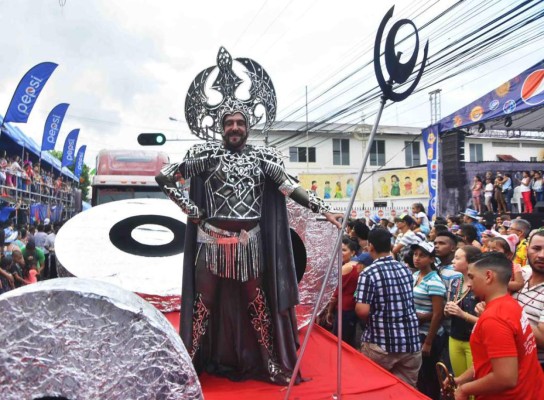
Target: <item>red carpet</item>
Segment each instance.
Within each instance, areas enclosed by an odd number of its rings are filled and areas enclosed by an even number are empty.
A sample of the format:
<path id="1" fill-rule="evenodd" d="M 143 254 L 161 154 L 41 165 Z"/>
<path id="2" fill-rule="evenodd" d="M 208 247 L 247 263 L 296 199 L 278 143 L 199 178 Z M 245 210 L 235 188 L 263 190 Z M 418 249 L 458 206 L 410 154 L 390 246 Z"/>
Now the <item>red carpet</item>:
<path id="1" fill-rule="evenodd" d="M 343 345 L 342 362 L 342 399 L 348 400 L 361 399 L 367 400 L 402 399 L 428 399 L 424 395 L 404 383 L 347 345 Z M 301 366 L 301 372 L 303 377 L 310 380 L 292 388 L 290 399 L 295 400 L 306 400 L 331 399 L 336 390 L 337 382 L 337 346 L 336 337 L 320 327 L 315 325 L 308 343 Z M 244 399 L 275 400 L 283 399 L 286 393 L 284 388 L 278 386 L 256 381 L 233 382 L 223 378 L 202 374 L 200 379 L 204 394 L 205 400 L 240 400 Z M 179 325 L 179 313 L 167 313 L 166 316 L 177 330 Z M 306 328 L 300 332 L 300 342 L 303 342 Z"/>

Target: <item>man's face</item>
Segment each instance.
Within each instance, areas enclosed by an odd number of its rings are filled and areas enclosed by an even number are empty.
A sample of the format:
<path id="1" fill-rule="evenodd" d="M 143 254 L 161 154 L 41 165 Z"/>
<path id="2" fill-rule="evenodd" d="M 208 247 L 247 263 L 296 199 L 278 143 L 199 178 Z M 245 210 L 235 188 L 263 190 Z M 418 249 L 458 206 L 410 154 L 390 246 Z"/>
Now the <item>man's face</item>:
<path id="1" fill-rule="evenodd" d="M 238 149 L 242 148 L 245 144 L 247 139 L 247 126 L 246 121 L 244 117 L 241 113 L 237 113 L 226 116 L 223 121 L 223 139 L 226 147 L 233 149 Z"/>
<path id="2" fill-rule="evenodd" d="M 473 264 L 469 264 L 467 273 L 468 279 L 467 285 L 473 292 L 476 297 L 481 300 L 485 300 L 485 293 L 487 277 L 489 270 L 481 269 L 476 268 Z"/>
<path id="3" fill-rule="evenodd" d="M 436 256 L 440 258 L 449 256 L 450 255 L 455 251 L 455 247 L 456 247 L 448 237 L 443 236 L 439 236 L 435 238 L 434 242 L 435 248 L 435 252 Z"/>
<path id="4" fill-rule="evenodd" d="M 357 238 L 358 243 L 360 247 L 363 252 L 368 252 L 369 248 L 369 244 L 368 240 L 360 239 L 362 238 Z"/>
<path id="5" fill-rule="evenodd" d="M 524 238 L 524 232 L 521 228 L 520 230 L 520 226 L 514 222 L 514 223 L 510 224 L 512 225 L 508 228 L 507 233 L 510 234 L 516 234 L 520 239 Z"/>
<path id="6" fill-rule="evenodd" d="M 533 237 L 530 244 L 527 248 L 527 255 L 529 264 L 534 272 L 544 274 L 544 237 L 538 235 Z"/>

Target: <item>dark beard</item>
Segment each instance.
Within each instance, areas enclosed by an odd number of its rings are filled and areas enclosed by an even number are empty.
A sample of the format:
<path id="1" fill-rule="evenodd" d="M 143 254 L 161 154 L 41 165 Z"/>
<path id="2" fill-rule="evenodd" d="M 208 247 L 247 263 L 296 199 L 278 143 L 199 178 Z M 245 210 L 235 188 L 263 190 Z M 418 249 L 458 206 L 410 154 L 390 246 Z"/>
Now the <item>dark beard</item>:
<path id="1" fill-rule="evenodd" d="M 228 136 L 223 136 L 223 143 L 226 148 L 233 151 L 239 151 L 244 148 L 247 140 L 247 134 L 244 136 L 240 136 L 240 139 L 236 144 L 232 144 L 229 140 L 229 136 L 233 136 L 235 134 L 232 134 Z"/>

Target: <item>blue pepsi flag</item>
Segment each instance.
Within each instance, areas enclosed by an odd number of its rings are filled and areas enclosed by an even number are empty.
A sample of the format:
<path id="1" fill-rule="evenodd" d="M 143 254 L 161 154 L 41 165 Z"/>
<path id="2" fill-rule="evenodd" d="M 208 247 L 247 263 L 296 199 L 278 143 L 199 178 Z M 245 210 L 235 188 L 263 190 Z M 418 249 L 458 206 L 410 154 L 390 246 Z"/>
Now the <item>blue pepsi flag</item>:
<path id="1" fill-rule="evenodd" d="M 68 108 L 69 104 L 65 103 L 61 103 L 54 107 L 52 111 L 50 112 L 45 124 L 44 131 L 42 139 L 41 151 L 54 150 L 55 146 L 62 123 L 66 112 Z"/>
<path id="2" fill-rule="evenodd" d="M 86 148 L 86 145 L 82 145 L 79 149 L 77 153 L 74 173 L 78 179 L 80 177 L 83 170 L 84 160 Z"/>
<path id="3" fill-rule="evenodd" d="M 434 125 L 422 130 L 422 134 L 424 145 L 427 164 L 428 183 L 429 191 L 429 202 L 427 210 L 427 215 L 431 218 L 437 211 L 437 199 L 438 165 L 437 145 L 438 141 L 438 125 Z"/>
<path id="4" fill-rule="evenodd" d="M 58 64 L 50 62 L 45 62 L 37 65 L 32 68 L 23 76 L 16 89 L 6 112 L 3 123 L 10 122 L 21 122 L 26 123 L 34 105 L 41 91 Z"/>
<path id="5" fill-rule="evenodd" d="M 62 162 L 61 167 L 70 166 L 74 164 L 75 160 L 75 152 L 77 140 L 79 132 L 79 129 L 73 129 L 68 135 L 65 141 L 63 149 Z"/>

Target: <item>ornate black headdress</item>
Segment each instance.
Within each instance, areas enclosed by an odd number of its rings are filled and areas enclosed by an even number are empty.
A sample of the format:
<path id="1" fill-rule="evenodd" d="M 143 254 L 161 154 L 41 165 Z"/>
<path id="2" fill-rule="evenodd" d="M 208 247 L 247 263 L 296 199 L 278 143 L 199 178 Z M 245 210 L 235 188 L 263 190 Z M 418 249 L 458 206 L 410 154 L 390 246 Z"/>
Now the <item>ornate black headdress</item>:
<path id="1" fill-rule="evenodd" d="M 217 65 L 207 68 L 197 75 L 190 87 L 186 97 L 185 106 L 185 117 L 190 129 L 193 134 L 203 139 L 210 139 L 214 137 L 213 133 L 223 134 L 222 120 L 224 116 L 236 112 L 240 112 L 245 116 L 248 128 L 252 128 L 262 119 L 262 115 L 256 115 L 255 111 L 258 106 L 263 106 L 266 114 L 266 121 L 263 128 L 263 132 L 267 131 L 275 120 L 277 103 L 274 87 L 268 73 L 256 62 L 248 58 L 239 58 L 233 59 L 243 65 L 251 82 L 248 99 L 240 99 L 236 97 L 236 90 L 244 81 L 232 70 L 233 60 L 227 49 L 220 47 L 217 57 Z M 219 68 L 219 74 L 210 88 L 219 92 L 223 97 L 217 105 L 210 105 L 205 90 L 207 79 L 215 68 Z M 211 125 L 204 125 L 205 117 L 211 117 Z"/>

